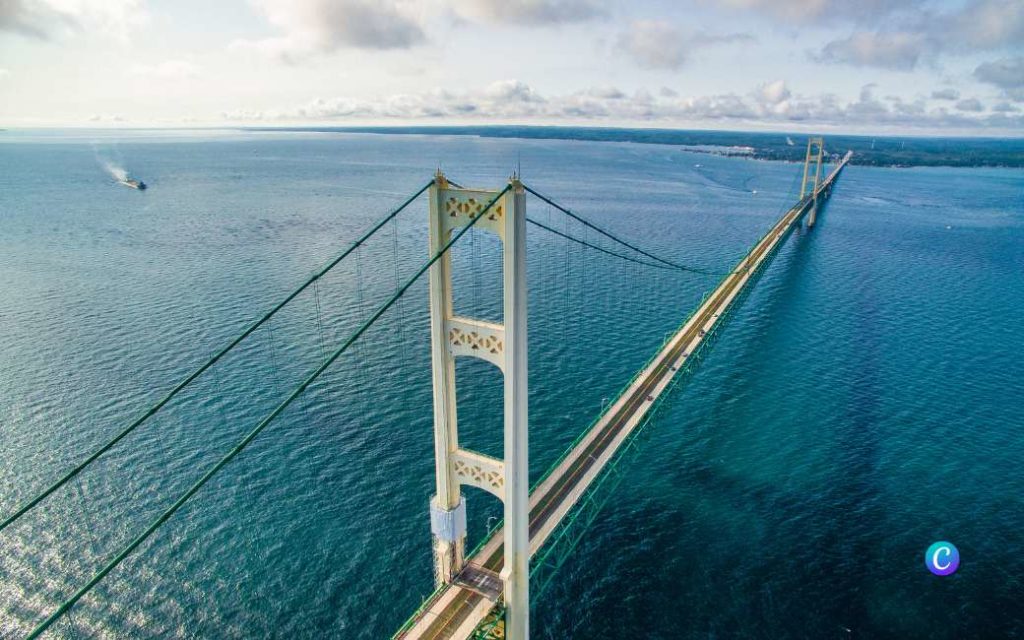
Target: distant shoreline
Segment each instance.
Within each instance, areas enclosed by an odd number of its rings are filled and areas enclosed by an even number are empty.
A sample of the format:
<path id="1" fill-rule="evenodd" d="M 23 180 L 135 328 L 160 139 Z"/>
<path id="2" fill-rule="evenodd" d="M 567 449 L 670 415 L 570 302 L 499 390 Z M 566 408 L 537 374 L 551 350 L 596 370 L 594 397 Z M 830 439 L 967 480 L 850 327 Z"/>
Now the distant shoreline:
<path id="1" fill-rule="evenodd" d="M 495 125 L 491 126 L 320 127 L 240 127 L 244 131 L 276 131 L 410 135 L 463 135 L 490 138 L 512 138 L 542 140 L 569 140 L 603 142 L 627 142 L 676 146 L 688 152 L 766 160 L 801 162 L 804 157 L 807 134 L 692 130 L 542 126 Z M 967 167 L 1024 168 L 1024 139 L 1006 138 L 980 138 L 865 136 L 826 134 L 826 148 L 838 155 L 850 149 L 855 152 L 850 164 L 885 167 Z"/>
<path id="2" fill-rule="evenodd" d="M 39 133 L 41 142 L 61 142 L 60 133 L 72 133 L 75 138 L 86 139 L 92 131 L 108 139 L 131 133 L 171 134 L 192 132 L 295 133 L 353 133 L 360 134 L 473 136 L 483 138 L 596 142 L 611 142 L 664 145 L 684 152 L 770 161 L 803 162 L 807 137 L 815 134 L 788 132 L 738 131 L 522 125 L 456 126 L 431 125 L 427 126 L 301 126 L 144 127 L 45 129 L 1 129 L 0 143 L 19 142 L 19 137 L 7 133 Z M 1024 138 L 966 137 L 937 136 L 925 137 L 870 136 L 832 133 L 824 135 L 827 150 L 837 156 L 850 150 L 854 152 L 851 165 L 899 168 L 933 167 L 1024 169 Z"/>

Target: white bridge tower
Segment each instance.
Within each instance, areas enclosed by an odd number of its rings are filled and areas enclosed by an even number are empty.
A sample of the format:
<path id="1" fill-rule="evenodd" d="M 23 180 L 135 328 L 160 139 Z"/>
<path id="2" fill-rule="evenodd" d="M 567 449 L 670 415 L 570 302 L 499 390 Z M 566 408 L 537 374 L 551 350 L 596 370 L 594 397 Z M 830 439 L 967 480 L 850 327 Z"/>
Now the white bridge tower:
<path id="1" fill-rule="evenodd" d="M 436 582 L 438 586 L 453 581 L 465 563 L 466 502 L 460 491 L 463 485 L 475 486 L 495 495 L 504 502 L 504 565 L 501 574 L 506 612 L 506 638 L 524 640 L 528 637 L 529 587 L 529 501 L 528 451 L 526 231 L 525 190 L 515 175 L 504 195 L 485 212 L 486 205 L 501 192 L 454 188 L 439 170 L 430 189 L 429 241 L 431 257 L 441 250 L 455 231 L 483 215 L 474 227 L 497 235 L 503 243 L 503 323 L 496 323 L 455 315 L 453 306 L 450 251 L 432 266 L 429 274 L 435 451 L 436 493 L 430 504 Z M 459 446 L 454 358 L 460 355 L 480 358 L 500 368 L 504 377 L 504 460 L 499 460 Z"/>
<path id="2" fill-rule="evenodd" d="M 813 227 L 816 221 L 816 216 L 818 205 L 818 188 L 820 183 L 824 151 L 824 141 L 822 137 L 809 137 L 808 142 L 800 194 L 801 200 L 808 193 L 807 189 L 811 164 L 814 163 L 813 184 L 810 191 L 813 195 L 814 199 L 808 218 L 808 228 Z"/>

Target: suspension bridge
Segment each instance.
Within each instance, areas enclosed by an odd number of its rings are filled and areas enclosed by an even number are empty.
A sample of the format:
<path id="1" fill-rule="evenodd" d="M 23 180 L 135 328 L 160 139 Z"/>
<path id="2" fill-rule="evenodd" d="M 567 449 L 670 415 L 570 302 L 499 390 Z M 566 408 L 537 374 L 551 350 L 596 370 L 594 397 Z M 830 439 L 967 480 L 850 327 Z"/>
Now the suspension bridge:
<path id="1" fill-rule="evenodd" d="M 394 638 L 528 638 L 530 600 L 539 596 L 575 548 L 620 479 L 622 464 L 636 453 L 636 440 L 674 387 L 692 371 L 717 336 L 724 321 L 792 231 L 805 221 L 810 229 L 851 154 L 847 153 L 823 176 L 826 155 L 822 138 L 809 138 L 798 200 L 730 270 L 720 273 L 681 264 L 612 234 L 514 177 L 500 190 L 470 189 L 453 182 L 441 172 L 373 226 L 354 243 L 251 325 L 114 436 L 0 520 L 0 533 L 30 513 L 138 429 L 310 287 L 316 292 L 319 323 L 318 282 L 426 192 L 429 203 L 429 258 L 330 352 L 323 347 L 322 361 L 257 424 L 101 568 L 34 627 L 26 638 L 39 638 L 162 527 L 302 395 L 424 276 L 428 277 L 436 492 L 429 505 L 436 590 L 395 634 Z M 539 480 L 529 483 L 526 240 L 527 224 L 615 257 L 663 269 L 721 276 L 721 281 Z M 492 457 L 460 446 L 454 364 L 458 357 L 475 357 L 496 366 L 503 376 L 503 458 Z M 501 244 L 502 322 L 454 313 L 451 249 L 472 229 L 497 236 Z M 505 519 L 472 549 L 466 551 L 467 511 L 462 489 L 468 485 L 489 492 L 502 501 Z M 614 250 L 558 230 L 525 215 L 528 193 L 614 244 Z"/>

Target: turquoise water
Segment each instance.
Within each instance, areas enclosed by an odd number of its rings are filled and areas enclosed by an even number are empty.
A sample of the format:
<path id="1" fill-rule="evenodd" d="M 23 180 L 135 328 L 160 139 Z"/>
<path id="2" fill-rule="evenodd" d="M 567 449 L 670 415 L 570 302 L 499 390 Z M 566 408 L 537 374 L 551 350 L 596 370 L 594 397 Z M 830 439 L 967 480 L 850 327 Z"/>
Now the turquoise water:
<path id="1" fill-rule="evenodd" d="M 673 394 L 607 510 L 533 611 L 534 637 L 962 638 L 1024 636 L 1024 471 L 1024 172 L 998 169 L 881 169 L 849 167 L 815 231 L 794 234 L 728 325 L 696 376 Z M 439 164 L 460 183 L 498 188 L 518 162 L 528 183 L 613 231 L 683 262 L 712 269 L 729 268 L 794 199 L 795 165 L 696 155 L 657 145 L 449 137 L 340 134 L 5 132 L 0 162 L 0 515 L 10 510 L 116 431 L 426 180 Z M 273 426 L 55 627 L 54 637 L 385 637 L 394 631 L 432 589 L 427 508 L 433 477 L 426 286 L 422 282 Z M 0 538 L 0 637 L 21 637 L 58 605 L 240 439 L 427 256 L 422 199 L 134 435 Z M 714 284 L 714 279 L 624 263 L 530 228 L 531 468 L 538 477 Z M 465 445 L 500 455 L 500 383 L 492 367 L 459 362 L 460 426 Z M 457 309 L 491 318 L 497 315 L 494 241 L 474 233 L 456 253 Z M 960 547 L 961 569 L 951 577 L 933 577 L 923 566 L 924 549 L 943 538 Z M 471 545 L 501 511 L 496 499 L 472 490 L 469 499 Z M 599 239 L 532 199 L 529 215 L 597 243 Z M 103 163 L 121 165 L 150 184 L 145 193 L 116 186 Z"/>

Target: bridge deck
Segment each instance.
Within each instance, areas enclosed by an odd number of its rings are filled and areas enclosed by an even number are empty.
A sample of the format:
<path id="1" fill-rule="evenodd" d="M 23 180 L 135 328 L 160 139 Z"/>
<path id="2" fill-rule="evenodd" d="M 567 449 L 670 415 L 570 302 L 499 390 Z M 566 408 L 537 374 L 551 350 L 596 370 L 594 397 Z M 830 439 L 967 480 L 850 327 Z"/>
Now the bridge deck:
<path id="1" fill-rule="evenodd" d="M 690 357 L 716 326 L 730 306 L 810 207 L 814 199 L 808 196 L 791 208 L 736 266 L 699 308 L 692 318 L 669 339 L 657 355 L 587 434 L 530 495 L 530 550 L 532 556 L 543 545 L 565 515 L 575 506 L 630 434 L 642 421 L 650 408 Z M 467 638 L 496 606 L 501 586 L 497 575 L 503 564 L 503 532 L 499 531 L 472 557 L 456 582 L 437 592 L 396 638 L 422 639 Z M 837 176 L 850 157 L 849 153 L 821 184 L 817 192 L 820 203 L 826 199 Z"/>

